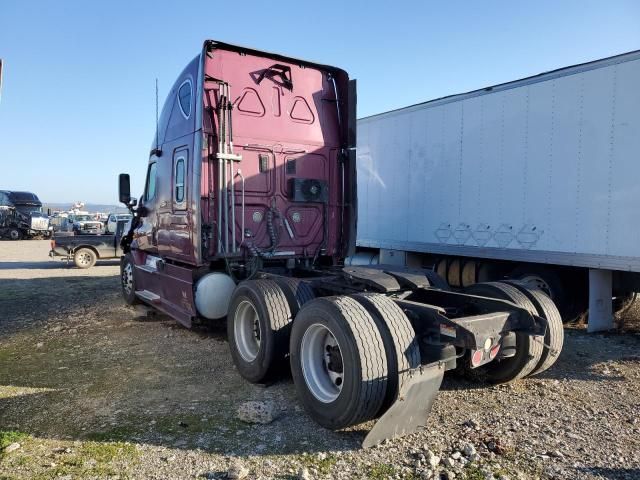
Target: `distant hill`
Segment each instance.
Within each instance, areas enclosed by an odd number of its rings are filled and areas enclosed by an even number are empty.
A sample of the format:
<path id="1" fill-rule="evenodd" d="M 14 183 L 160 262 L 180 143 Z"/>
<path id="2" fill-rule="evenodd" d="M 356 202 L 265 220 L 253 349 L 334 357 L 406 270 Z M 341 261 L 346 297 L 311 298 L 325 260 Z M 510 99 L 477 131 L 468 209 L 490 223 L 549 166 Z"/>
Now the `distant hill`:
<path id="1" fill-rule="evenodd" d="M 122 205 L 96 204 L 90 203 L 86 203 L 83 208 L 83 210 L 93 213 L 95 212 L 112 213 L 127 213 L 128 210 Z M 73 204 L 71 203 L 65 203 L 43 202 L 43 211 L 47 212 L 47 209 L 51 209 L 53 211 L 66 211 L 72 208 Z"/>

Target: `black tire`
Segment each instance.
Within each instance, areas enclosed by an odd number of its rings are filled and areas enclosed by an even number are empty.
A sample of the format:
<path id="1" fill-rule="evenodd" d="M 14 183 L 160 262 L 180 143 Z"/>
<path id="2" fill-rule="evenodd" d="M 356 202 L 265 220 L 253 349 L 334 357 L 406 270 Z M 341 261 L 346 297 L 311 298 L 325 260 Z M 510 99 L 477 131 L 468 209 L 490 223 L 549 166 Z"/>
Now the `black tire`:
<path id="1" fill-rule="evenodd" d="M 387 361 L 383 339 L 374 319 L 360 303 L 353 298 L 342 296 L 319 298 L 308 302 L 299 312 L 294 323 L 291 336 L 290 351 L 291 370 L 298 395 L 308 414 L 318 423 L 327 428 L 336 430 L 374 419 L 380 410 L 386 395 L 388 374 Z M 303 341 L 307 332 L 318 328 L 328 330 L 336 340 L 338 345 L 344 381 L 340 384 L 340 389 L 335 398 L 324 401 L 314 394 L 307 383 L 302 363 L 304 355 L 311 351 L 307 346 L 303 353 Z"/>
<path id="2" fill-rule="evenodd" d="M 637 298 L 637 292 L 630 292 L 624 294 L 613 297 L 613 302 L 612 306 L 614 314 L 621 316 L 625 314 L 634 304 Z"/>
<path id="3" fill-rule="evenodd" d="M 279 285 L 286 297 L 288 302 L 292 317 L 294 318 L 302 307 L 305 304 L 315 298 L 315 294 L 309 284 L 299 279 L 287 277 L 274 277 L 273 280 Z"/>
<path id="4" fill-rule="evenodd" d="M 561 316 L 556 306 L 546 293 L 540 290 L 529 288 L 521 282 L 509 281 L 530 299 L 536 308 L 538 315 L 547 320 L 547 327 L 544 338 L 543 351 L 539 362 L 529 376 L 531 376 L 539 374 L 549 369 L 557 360 L 563 347 L 564 339 L 564 328 Z"/>
<path id="5" fill-rule="evenodd" d="M 536 368 L 542 355 L 543 346 L 541 341 L 534 336 L 521 332 L 515 332 L 516 338 L 516 352 L 515 356 L 499 360 L 495 360 L 479 368 L 467 370 L 473 378 L 483 378 L 492 383 L 507 383 L 527 376 Z M 538 312 L 530 300 L 514 286 L 501 282 L 486 282 L 472 285 L 465 289 L 465 293 L 510 301 L 534 314 Z"/>
<path id="6" fill-rule="evenodd" d="M 586 293 L 588 289 L 588 283 L 585 276 L 578 273 L 572 274 L 568 271 L 563 271 L 542 265 L 530 264 L 521 264 L 508 274 L 509 279 L 523 281 L 530 288 L 538 288 L 548 295 L 557 307 L 564 322 L 569 323 L 574 321 L 585 313 L 588 307 L 588 299 Z"/>
<path id="7" fill-rule="evenodd" d="M 10 228 L 9 232 L 8 233 L 8 238 L 15 241 L 20 240 L 24 237 L 20 229 L 16 228 Z"/>
<path id="8" fill-rule="evenodd" d="M 141 302 L 135 293 L 136 289 L 135 274 L 135 268 L 130 254 L 126 254 L 125 256 L 121 257 L 120 268 L 121 289 L 124 300 L 127 304 L 132 305 L 140 304 Z"/>
<path id="9" fill-rule="evenodd" d="M 236 288 L 232 296 L 227 317 L 227 325 L 228 339 L 232 357 L 237 368 L 242 377 L 252 383 L 261 383 L 275 378 L 280 371 L 288 351 L 292 319 L 291 311 L 285 295 L 279 285 L 271 280 L 248 280 L 240 283 Z M 241 320 L 245 314 L 252 315 L 251 307 L 257 316 L 254 329 L 256 345 L 251 344 L 252 339 L 247 337 L 243 341 Z M 255 352 L 248 351 L 255 347 Z M 241 336 L 236 335 L 237 331 Z"/>
<path id="10" fill-rule="evenodd" d="M 74 252 L 73 260 L 76 267 L 82 269 L 86 269 L 94 266 L 97 260 L 97 255 L 92 249 L 88 248 L 80 248 Z"/>
<path id="11" fill-rule="evenodd" d="M 397 398 L 398 392 L 404 382 L 410 375 L 409 370 L 419 367 L 421 363 L 420 351 L 413 326 L 402 310 L 394 301 L 383 295 L 374 293 L 354 294 L 352 297 L 365 307 L 374 320 L 380 332 L 386 351 L 388 370 L 388 382 L 386 394 L 378 416 L 383 415 Z"/>

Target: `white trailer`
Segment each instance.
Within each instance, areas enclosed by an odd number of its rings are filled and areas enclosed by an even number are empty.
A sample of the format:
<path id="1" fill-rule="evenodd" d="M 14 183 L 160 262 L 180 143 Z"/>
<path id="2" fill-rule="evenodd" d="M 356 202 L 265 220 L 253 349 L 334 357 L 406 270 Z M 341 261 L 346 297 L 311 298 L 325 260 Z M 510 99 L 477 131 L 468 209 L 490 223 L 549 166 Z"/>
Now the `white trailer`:
<path id="1" fill-rule="evenodd" d="M 508 276 L 521 278 L 548 290 L 568 318 L 590 307 L 589 330 L 605 329 L 612 326 L 611 293 L 622 296 L 640 290 L 640 63 L 640 50 L 462 94 L 446 97 L 358 120 L 358 246 L 380 250 L 382 263 L 394 258 L 402 263 L 432 264 L 456 286 Z"/>

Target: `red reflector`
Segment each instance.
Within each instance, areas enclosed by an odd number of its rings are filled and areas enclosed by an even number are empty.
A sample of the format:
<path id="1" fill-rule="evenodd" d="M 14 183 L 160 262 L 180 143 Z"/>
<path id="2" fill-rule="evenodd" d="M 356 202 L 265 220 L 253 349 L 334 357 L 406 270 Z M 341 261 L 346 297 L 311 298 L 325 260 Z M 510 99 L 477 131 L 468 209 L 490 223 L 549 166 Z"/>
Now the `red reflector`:
<path id="1" fill-rule="evenodd" d="M 495 346 L 490 350 L 490 357 L 492 360 L 496 356 L 500 349 L 500 345 L 499 344 Z"/>
<path id="2" fill-rule="evenodd" d="M 483 360 L 483 350 L 478 350 L 473 353 L 471 361 L 473 366 L 477 366 L 481 364 Z"/>

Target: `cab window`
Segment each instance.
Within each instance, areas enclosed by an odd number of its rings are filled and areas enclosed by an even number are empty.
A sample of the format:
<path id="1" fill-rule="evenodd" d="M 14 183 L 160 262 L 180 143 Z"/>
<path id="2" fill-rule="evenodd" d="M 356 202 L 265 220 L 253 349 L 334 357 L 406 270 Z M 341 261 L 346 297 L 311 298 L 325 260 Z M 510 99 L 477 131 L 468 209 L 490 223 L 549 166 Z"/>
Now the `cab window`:
<path id="1" fill-rule="evenodd" d="M 183 203 L 185 196 L 185 184 L 184 180 L 185 176 L 185 162 L 184 158 L 180 158 L 176 161 L 175 174 L 175 199 L 176 203 Z"/>
<path id="2" fill-rule="evenodd" d="M 145 191 L 146 191 L 145 198 L 147 202 L 152 200 L 155 198 L 156 190 L 156 174 L 157 166 L 156 162 L 149 164 L 149 167 Z"/>
<path id="3" fill-rule="evenodd" d="M 191 81 L 187 79 L 180 87 L 178 91 L 178 100 L 180 108 L 182 113 L 185 118 L 189 118 L 191 109 L 191 98 L 192 94 Z"/>

